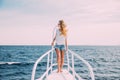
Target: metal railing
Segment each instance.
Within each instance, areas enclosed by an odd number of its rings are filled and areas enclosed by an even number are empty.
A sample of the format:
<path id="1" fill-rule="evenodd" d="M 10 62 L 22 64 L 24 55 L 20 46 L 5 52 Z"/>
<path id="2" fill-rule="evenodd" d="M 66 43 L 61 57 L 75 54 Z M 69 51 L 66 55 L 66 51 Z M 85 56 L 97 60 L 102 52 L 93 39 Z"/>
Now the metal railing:
<path id="1" fill-rule="evenodd" d="M 74 69 L 75 68 L 74 63 L 74 57 L 78 58 L 80 60 L 85 64 L 87 65 L 90 72 L 91 80 L 95 80 L 95 79 L 94 75 L 93 70 L 89 63 L 85 60 L 79 55 L 68 49 L 66 57 L 67 57 L 67 63 L 64 63 L 64 65 L 66 65 L 68 69 L 68 71 L 72 71 L 72 74 L 74 79 L 72 80 L 76 80 L 76 78 L 79 80 L 84 80 L 80 77 L 81 76 L 77 74 Z M 41 77 L 37 79 L 39 80 L 43 80 L 43 79 L 48 77 L 49 73 L 48 75 L 49 71 L 51 74 L 53 70 L 53 66 L 57 66 L 57 63 L 53 63 L 53 56 L 54 48 L 52 48 L 52 49 L 43 54 L 41 57 L 40 56 L 36 62 L 35 62 L 32 72 L 31 80 L 36 80 L 35 77 L 36 70 L 38 63 L 40 63 L 42 59 L 46 57 L 47 55 L 47 68 L 43 75 L 39 76 Z M 70 62 L 68 61 L 72 60 L 72 66 L 70 66 Z M 69 54 L 73 55 L 72 56 L 70 60 Z M 51 60 L 50 58 L 51 56 Z"/>
<path id="2" fill-rule="evenodd" d="M 75 57 L 82 61 L 85 65 L 87 65 L 88 68 L 90 72 L 91 80 L 95 80 L 93 69 L 90 64 L 79 55 L 72 51 L 73 50 L 68 50 L 68 53 L 71 53 L 72 57 L 72 67 L 71 67 L 74 71 L 74 57 Z M 76 73 L 73 72 L 73 76 L 75 76 Z M 80 78 L 79 80 L 81 80 Z"/>
<path id="3" fill-rule="evenodd" d="M 54 49 L 52 47 L 52 49 L 45 53 L 40 57 L 38 59 L 35 63 L 33 68 L 32 73 L 31 80 L 35 80 L 35 76 L 36 70 L 38 64 L 44 57 L 48 55 L 49 57 L 48 53 L 49 55 L 52 51 L 53 52 Z M 42 75 L 48 74 L 46 73 Z M 48 64 L 46 65 L 48 66 Z M 47 67 L 47 68 L 48 68 L 49 67 Z M 48 72 L 48 69 L 47 70 Z M 41 80 L 42 80 L 42 79 L 41 78 Z"/>

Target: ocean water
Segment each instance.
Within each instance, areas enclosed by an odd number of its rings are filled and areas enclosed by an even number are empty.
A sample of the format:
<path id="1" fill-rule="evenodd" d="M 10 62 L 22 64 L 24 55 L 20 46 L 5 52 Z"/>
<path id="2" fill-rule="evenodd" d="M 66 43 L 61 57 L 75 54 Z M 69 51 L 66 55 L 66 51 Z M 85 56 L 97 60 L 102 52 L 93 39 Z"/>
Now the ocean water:
<path id="1" fill-rule="evenodd" d="M 50 49 L 51 49 L 51 46 L 14 46 L 10 45 L 12 46 L 0 46 L 0 80 L 30 80 L 31 78 L 32 69 L 35 61 L 43 54 Z M 69 46 L 69 48 L 78 54 L 90 63 L 93 68 L 96 80 L 120 80 L 120 46 Z M 90 80 L 89 77 L 88 75 L 87 77 L 88 72 L 86 68 L 88 68 L 85 66 L 84 68 L 84 64 L 79 61 L 76 58 L 75 61 L 75 68 L 76 72 L 80 75 L 85 79 Z M 37 77 L 41 75 L 46 69 L 46 60 L 43 60 L 42 63 L 39 64 L 37 70 Z M 56 57 L 54 56 L 54 60 L 56 60 Z M 55 55 L 57 54 L 53 54 Z"/>

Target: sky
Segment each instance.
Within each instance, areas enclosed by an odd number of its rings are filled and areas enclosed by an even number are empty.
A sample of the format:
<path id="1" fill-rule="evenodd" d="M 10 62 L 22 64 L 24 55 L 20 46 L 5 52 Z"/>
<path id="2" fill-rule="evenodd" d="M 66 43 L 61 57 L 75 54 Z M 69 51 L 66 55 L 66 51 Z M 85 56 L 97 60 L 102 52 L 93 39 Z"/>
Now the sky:
<path id="1" fill-rule="evenodd" d="M 68 32 L 68 44 L 71 45 L 120 45 L 120 0 L 0 0 L 0 45 L 50 45 L 52 40 L 53 30 L 57 25 L 59 20 L 64 20 L 67 26 Z"/>

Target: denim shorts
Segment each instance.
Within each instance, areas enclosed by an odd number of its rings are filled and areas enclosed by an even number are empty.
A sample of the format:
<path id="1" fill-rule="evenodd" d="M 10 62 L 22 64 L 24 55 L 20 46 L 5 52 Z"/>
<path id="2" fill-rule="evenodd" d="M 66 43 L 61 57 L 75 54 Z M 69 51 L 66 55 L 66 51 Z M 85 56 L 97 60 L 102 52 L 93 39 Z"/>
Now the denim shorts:
<path id="1" fill-rule="evenodd" d="M 55 49 L 64 50 L 65 50 L 65 46 L 63 45 L 55 45 Z"/>

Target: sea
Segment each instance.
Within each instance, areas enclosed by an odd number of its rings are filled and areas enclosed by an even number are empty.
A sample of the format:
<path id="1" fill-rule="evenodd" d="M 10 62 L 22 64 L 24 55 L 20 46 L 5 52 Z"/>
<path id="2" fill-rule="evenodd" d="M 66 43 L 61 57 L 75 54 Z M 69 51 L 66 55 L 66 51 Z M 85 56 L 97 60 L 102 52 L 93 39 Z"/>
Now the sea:
<path id="1" fill-rule="evenodd" d="M 0 48 L 0 80 L 31 80 L 31 77 L 33 66 L 36 60 L 46 52 L 51 49 L 51 46 L 47 45 L 1 45 Z M 90 46 L 74 45 L 70 45 L 69 48 L 71 50 L 79 55 L 87 61 L 93 68 L 93 69 L 95 76 L 95 80 L 120 80 L 120 46 Z M 76 73 L 77 73 L 86 80 L 91 80 L 89 76 L 89 72 L 86 65 L 79 60 L 76 60 L 75 58 L 75 69 Z M 47 60 L 45 58 L 40 64 L 39 62 L 36 72 L 36 77 L 38 77 L 42 75 L 46 69 Z M 54 59 L 56 63 L 56 54 L 54 51 Z M 66 53 L 65 54 L 66 56 Z"/>

